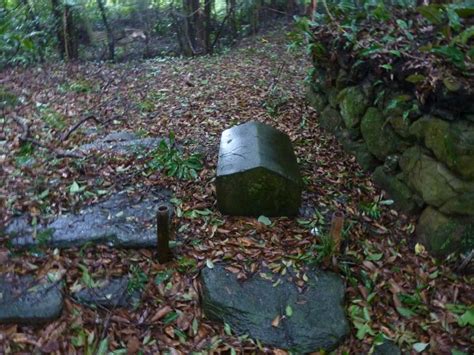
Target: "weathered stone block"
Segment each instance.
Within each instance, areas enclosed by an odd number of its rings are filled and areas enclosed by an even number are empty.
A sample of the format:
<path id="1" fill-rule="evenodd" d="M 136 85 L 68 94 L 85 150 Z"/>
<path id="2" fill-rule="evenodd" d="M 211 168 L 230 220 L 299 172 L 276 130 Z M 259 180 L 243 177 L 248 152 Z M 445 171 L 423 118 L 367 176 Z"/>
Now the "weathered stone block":
<path id="1" fill-rule="evenodd" d="M 294 283 L 295 271 L 290 268 L 285 276 L 273 274 L 267 269 L 263 269 L 241 283 L 235 275 L 225 269 L 225 265 L 217 265 L 212 269 L 204 268 L 201 275 L 203 283 L 202 304 L 205 315 L 210 319 L 229 324 L 233 331 L 238 335 L 247 334 L 265 344 L 289 350 L 296 354 L 304 354 L 323 350 L 328 351 L 335 349 L 349 333 L 349 326 L 343 309 L 344 285 L 340 277 L 334 273 L 313 269 L 305 271 L 308 280 L 302 292 Z M 278 324 L 274 323 L 277 316 Z"/>
<path id="2" fill-rule="evenodd" d="M 335 133 L 341 127 L 343 123 L 342 118 L 338 110 L 334 109 L 329 105 L 328 105 L 320 115 L 319 118 L 319 123 L 322 128 L 327 131 L 331 133 Z"/>
<path id="3" fill-rule="evenodd" d="M 450 169 L 459 174 L 462 178 L 471 180 L 474 179 L 474 126 L 465 122 L 459 122 L 451 123 L 434 117 L 426 116 L 417 121 L 410 127 L 410 131 L 420 140 L 424 139 L 425 144 L 439 160 L 446 164 Z"/>
<path id="4" fill-rule="evenodd" d="M 419 201 L 415 198 L 413 193 L 406 184 L 395 176 L 391 175 L 385 173 L 383 166 L 378 166 L 380 167 L 376 168 L 372 176 L 377 185 L 386 191 L 390 197 L 394 200 L 394 207 L 406 213 L 413 213 L 417 211 L 422 206 L 419 206 Z"/>
<path id="5" fill-rule="evenodd" d="M 418 221 L 416 232 L 418 240 L 425 245 L 429 252 L 434 255 L 439 257 L 443 257 L 453 252 L 460 251 L 470 251 L 474 246 L 474 218 L 470 217 L 460 217 L 448 216 L 431 207 L 427 207 L 423 212 Z"/>
<path id="6" fill-rule="evenodd" d="M 257 122 L 249 122 L 226 130 L 222 133 L 217 171 L 216 183 L 218 207 L 223 214 L 256 216 L 263 215 L 269 216 L 296 215 L 301 202 L 302 181 L 290 139 L 287 135 L 267 125 Z"/>
<path id="7" fill-rule="evenodd" d="M 349 87 L 341 91 L 338 96 L 338 99 L 341 111 L 341 115 L 347 128 L 353 128 L 359 125 L 360 121 L 366 110 L 369 104 L 368 98 L 361 87 Z"/>
<path id="8" fill-rule="evenodd" d="M 359 165 L 366 171 L 371 171 L 381 163 L 369 152 L 365 143 L 364 142 L 354 141 L 350 136 L 350 132 L 347 130 L 343 130 L 338 136 L 339 139 L 345 151 L 354 155 Z"/>
<path id="9" fill-rule="evenodd" d="M 400 166 L 405 176 L 407 184 L 417 192 L 423 199 L 428 204 L 436 207 L 440 207 L 447 202 L 464 194 L 470 192 L 474 192 L 474 185 L 458 178 L 443 164 L 429 156 L 421 147 L 415 146 L 403 152 L 400 162 Z"/>
<path id="10" fill-rule="evenodd" d="M 370 107 L 362 118 L 361 127 L 361 132 L 369 151 L 379 159 L 383 161 L 388 155 L 396 152 L 398 146 L 399 140 L 395 133 L 392 130 L 390 126 L 386 125 L 385 120 L 380 111 L 373 107 Z"/>
<path id="11" fill-rule="evenodd" d="M 79 247 L 89 243 L 100 244 L 105 244 L 116 247 L 137 248 L 155 248 L 157 243 L 155 221 L 158 205 L 168 200 L 171 194 L 165 190 L 156 190 L 154 195 L 143 196 L 139 195 L 132 197 L 127 195 L 126 191 L 118 193 L 108 199 L 96 204 L 92 205 L 78 213 L 63 214 L 45 225 L 37 226 L 36 235 L 42 238 L 34 238 L 33 228 L 22 218 L 14 221 L 7 227 L 5 232 L 9 236 L 13 246 L 19 248 L 26 248 L 37 245 L 42 245 L 46 247 L 60 248 Z"/>
<path id="12" fill-rule="evenodd" d="M 308 86 L 306 90 L 306 99 L 310 106 L 314 108 L 316 111 L 320 112 L 324 109 L 327 104 L 327 99 L 325 95 L 323 93 L 319 92 L 315 92 L 315 90 L 310 86 Z"/>
<path id="13" fill-rule="evenodd" d="M 0 275 L 0 324 L 7 323 L 30 324 L 37 324 L 51 321 L 59 317 L 62 311 L 64 302 L 62 291 L 62 283 L 58 282 L 51 282 L 47 280 L 35 280 L 30 276 L 8 275 Z"/>

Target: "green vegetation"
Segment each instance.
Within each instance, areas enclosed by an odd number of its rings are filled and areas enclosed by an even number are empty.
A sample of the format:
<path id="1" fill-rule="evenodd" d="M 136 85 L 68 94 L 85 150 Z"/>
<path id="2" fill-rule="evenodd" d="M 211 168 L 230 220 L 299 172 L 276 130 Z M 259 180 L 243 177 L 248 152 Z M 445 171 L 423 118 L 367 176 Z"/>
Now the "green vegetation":
<path id="1" fill-rule="evenodd" d="M 172 131 L 169 135 L 168 143 L 164 140 L 161 141 L 159 146 L 155 151 L 151 153 L 152 159 L 148 164 L 148 168 L 152 171 L 163 169 L 168 176 L 173 176 L 183 180 L 196 179 L 197 177 L 197 172 L 203 168 L 201 155 L 194 153 L 188 156 L 184 155 L 175 145 L 174 133 Z"/>

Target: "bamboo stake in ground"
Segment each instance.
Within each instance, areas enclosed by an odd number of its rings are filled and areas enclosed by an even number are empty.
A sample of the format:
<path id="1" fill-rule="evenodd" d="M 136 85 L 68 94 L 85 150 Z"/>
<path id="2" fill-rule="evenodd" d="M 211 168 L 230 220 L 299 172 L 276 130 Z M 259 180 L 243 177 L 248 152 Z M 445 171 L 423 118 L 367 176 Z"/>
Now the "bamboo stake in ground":
<path id="1" fill-rule="evenodd" d="M 170 218 L 169 207 L 166 205 L 161 205 L 158 207 L 157 218 L 157 236 L 158 258 L 158 263 L 166 263 L 172 260 L 172 253 L 169 247 L 170 235 Z"/>
<path id="2" fill-rule="evenodd" d="M 333 249 L 335 254 L 338 254 L 340 252 L 340 248 L 342 236 L 342 231 L 344 223 L 344 215 L 341 211 L 336 211 L 332 216 L 330 232 L 330 236 L 333 242 L 334 249 Z"/>

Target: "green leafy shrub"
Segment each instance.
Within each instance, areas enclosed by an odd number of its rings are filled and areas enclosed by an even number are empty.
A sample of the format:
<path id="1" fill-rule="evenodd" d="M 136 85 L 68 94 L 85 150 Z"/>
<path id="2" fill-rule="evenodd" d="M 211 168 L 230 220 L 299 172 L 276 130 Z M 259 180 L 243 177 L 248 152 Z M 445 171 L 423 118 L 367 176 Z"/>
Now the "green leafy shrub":
<path id="1" fill-rule="evenodd" d="M 149 169 L 153 171 L 158 170 L 164 170 L 167 175 L 176 177 L 183 180 L 196 179 L 197 177 L 197 172 L 203 168 L 202 159 L 200 155 L 194 153 L 188 156 L 185 155 L 175 147 L 175 137 L 173 132 L 170 132 L 168 142 L 162 140 L 158 148 L 152 152 L 153 159 L 148 164 Z"/>

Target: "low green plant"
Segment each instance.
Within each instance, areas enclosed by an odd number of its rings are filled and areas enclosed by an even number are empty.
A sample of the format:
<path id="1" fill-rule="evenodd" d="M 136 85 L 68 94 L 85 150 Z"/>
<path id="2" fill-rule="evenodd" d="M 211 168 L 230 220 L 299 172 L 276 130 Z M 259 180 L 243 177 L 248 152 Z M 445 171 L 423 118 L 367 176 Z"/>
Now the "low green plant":
<path id="1" fill-rule="evenodd" d="M 39 104 L 38 107 L 40 115 L 41 120 L 44 121 L 47 126 L 58 131 L 59 131 L 63 130 L 66 126 L 66 124 L 64 116 L 52 108 L 47 105 L 43 104 Z"/>
<path id="2" fill-rule="evenodd" d="M 173 176 L 183 180 L 196 179 L 197 177 L 197 172 L 203 168 L 203 165 L 201 155 L 194 153 L 187 156 L 175 147 L 175 137 L 173 132 L 170 131 L 168 143 L 164 140 L 161 141 L 159 147 L 151 153 L 153 157 L 151 161 L 148 163 L 148 167 L 151 171 L 162 170 L 169 176 Z"/>
<path id="3" fill-rule="evenodd" d="M 71 82 L 67 82 L 60 85 L 59 88 L 60 93 L 72 92 L 77 94 L 82 93 L 88 93 L 94 90 L 94 86 L 88 81 L 84 79 L 79 79 Z"/>
<path id="4" fill-rule="evenodd" d="M 371 321 L 370 312 L 368 307 L 363 307 L 356 304 L 352 304 L 354 305 L 349 306 L 349 314 L 351 319 L 354 326 L 357 330 L 356 336 L 359 340 L 363 340 L 367 335 L 375 336 L 375 331 L 371 327 Z"/>
<path id="5" fill-rule="evenodd" d="M 379 219 L 381 216 L 381 211 L 379 202 L 375 201 L 373 202 L 360 204 L 360 210 L 368 216 L 373 219 Z"/>
<path id="6" fill-rule="evenodd" d="M 195 259 L 184 256 L 181 256 L 177 261 L 178 267 L 178 271 L 181 272 L 191 272 L 195 271 L 197 264 L 197 263 Z"/>
<path id="7" fill-rule="evenodd" d="M 278 116 L 281 111 L 281 108 L 286 105 L 289 99 L 287 93 L 275 86 L 268 94 L 265 100 L 263 105 L 267 112 L 269 116 L 273 118 Z"/>
<path id="8" fill-rule="evenodd" d="M 130 274 L 131 274 L 128 282 L 127 289 L 129 293 L 132 293 L 136 291 L 141 291 L 145 289 L 146 284 L 148 281 L 148 277 L 147 275 L 142 269 L 139 265 L 132 265 L 130 269 Z"/>

